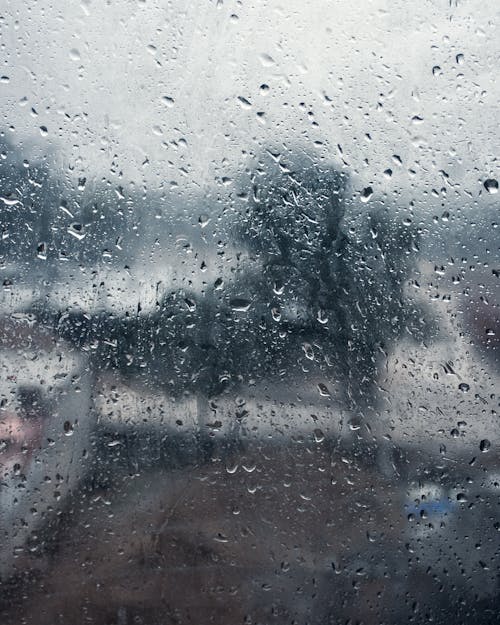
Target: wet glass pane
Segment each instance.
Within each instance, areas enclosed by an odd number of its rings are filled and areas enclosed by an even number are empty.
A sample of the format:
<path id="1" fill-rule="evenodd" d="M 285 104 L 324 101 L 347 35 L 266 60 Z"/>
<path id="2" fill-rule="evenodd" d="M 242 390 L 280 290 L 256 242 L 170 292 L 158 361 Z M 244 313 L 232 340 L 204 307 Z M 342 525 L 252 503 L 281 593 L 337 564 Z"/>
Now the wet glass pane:
<path id="1" fill-rule="evenodd" d="M 96 625 L 303 625 L 498 624 L 500 616 L 499 258 L 497 85 L 499 5 L 495 0 L 446 0 L 409 3 L 404 0 L 253 0 L 90 0 L 53 2 L 6 2 L 1 13 L 0 244 L 0 623 L 7 625 L 91 624 Z"/>

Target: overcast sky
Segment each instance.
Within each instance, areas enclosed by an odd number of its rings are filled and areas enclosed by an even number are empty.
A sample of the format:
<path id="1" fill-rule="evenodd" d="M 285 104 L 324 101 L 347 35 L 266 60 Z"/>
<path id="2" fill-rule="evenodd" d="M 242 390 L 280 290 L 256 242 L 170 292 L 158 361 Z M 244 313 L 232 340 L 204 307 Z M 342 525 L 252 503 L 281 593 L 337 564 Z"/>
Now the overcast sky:
<path id="1" fill-rule="evenodd" d="M 361 186 L 370 183 L 378 193 L 443 185 L 441 168 L 450 175 L 450 181 L 476 195 L 481 189 L 481 180 L 496 173 L 495 155 L 499 147 L 496 112 L 500 87 L 495 85 L 500 46 L 497 28 L 499 10 L 497 0 L 424 0 L 417 3 L 406 0 L 181 0 L 92 0 L 57 2 L 9 1 L 4 4 L 2 31 L 2 83 L 2 126 L 16 128 L 10 134 L 14 143 L 30 138 L 55 151 L 58 166 L 109 176 L 112 166 L 124 172 L 124 181 L 146 182 L 150 187 L 177 184 L 184 188 L 211 186 L 217 176 L 228 175 L 243 161 L 245 152 L 258 151 L 262 146 L 294 143 L 338 159 L 340 144 L 345 162 Z M 389 180 L 382 174 L 389 166 L 396 174 Z M 392 154 L 401 156 L 403 167 L 395 166 Z M 47 136 L 41 136 L 40 126 L 47 127 Z"/>

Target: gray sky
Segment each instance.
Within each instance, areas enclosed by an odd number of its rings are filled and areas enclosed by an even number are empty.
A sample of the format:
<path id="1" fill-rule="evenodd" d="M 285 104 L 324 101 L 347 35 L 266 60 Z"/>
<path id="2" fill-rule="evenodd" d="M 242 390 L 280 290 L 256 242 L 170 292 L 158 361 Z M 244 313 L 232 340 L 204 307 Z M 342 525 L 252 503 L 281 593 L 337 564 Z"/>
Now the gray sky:
<path id="1" fill-rule="evenodd" d="M 495 112 L 500 88 L 494 84 L 500 49 L 496 24 L 499 11 L 497 0 L 451 0 L 424 0 L 418 3 L 390 0 L 241 0 L 170 0 L 97 0 L 46 2 L 9 0 L 1 23 L 4 46 L 2 72 L 10 81 L 1 83 L 3 126 L 14 126 L 13 141 L 32 139 L 56 151 L 59 166 L 75 165 L 77 171 L 108 176 L 113 162 L 124 172 L 124 181 L 146 182 L 151 187 L 178 185 L 183 188 L 210 187 L 219 176 L 231 174 L 249 151 L 258 151 L 260 146 L 294 142 L 339 159 L 338 143 L 351 172 L 359 178 L 359 185 L 372 184 L 376 194 L 420 191 L 443 183 L 441 168 L 450 173 L 451 181 L 475 195 L 481 190 L 480 179 L 496 174 L 494 158 L 499 146 Z M 392 154 L 402 157 L 403 168 L 393 165 Z M 382 172 L 390 166 L 395 175 L 388 181 Z M 39 127 L 45 125 L 49 133 L 42 138 Z"/>

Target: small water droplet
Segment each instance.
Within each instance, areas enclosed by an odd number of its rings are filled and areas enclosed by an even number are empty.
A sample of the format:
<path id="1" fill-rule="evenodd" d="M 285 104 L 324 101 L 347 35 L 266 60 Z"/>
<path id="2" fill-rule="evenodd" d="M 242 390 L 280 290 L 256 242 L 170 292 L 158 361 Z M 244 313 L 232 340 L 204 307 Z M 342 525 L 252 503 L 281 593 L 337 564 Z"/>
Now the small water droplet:
<path id="1" fill-rule="evenodd" d="M 226 470 L 228 474 L 235 474 L 238 469 L 239 466 L 238 463 L 230 463 L 226 465 Z"/>
<path id="2" fill-rule="evenodd" d="M 307 359 L 312 360 L 314 360 L 314 352 L 312 347 L 310 343 L 303 343 L 302 348 Z"/>
<path id="3" fill-rule="evenodd" d="M 461 65 L 463 64 L 465 60 L 464 58 L 464 54 L 460 53 L 456 55 L 456 60 L 457 64 Z"/>
<path id="4" fill-rule="evenodd" d="M 162 99 L 163 103 L 168 107 L 171 108 L 174 106 L 175 102 L 175 101 L 172 97 L 168 96 L 163 96 Z"/>
<path id="5" fill-rule="evenodd" d="M 79 50 L 75 48 L 72 48 L 69 53 L 71 60 L 75 61 L 79 61 L 81 57 Z"/>
<path id="6" fill-rule="evenodd" d="M 79 223 L 72 223 L 68 228 L 68 233 L 75 237 L 77 240 L 81 240 L 85 238 L 86 235 L 83 224 Z"/>
<path id="7" fill-rule="evenodd" d="M 251 305 L 251 301 L 243 298 L 233 298 L 230 302 L 230 306 L 234 311 L 239 312 L 244 312 L 248 311 Z"/>
<path id="8" fill-rule="evenodd" d="M 41 136 L 45 137 L 46 136 L 48 135 L 48 130 L 46 126 L 40 126 L 40 128 L 39 128 Z"/>
<path id="9" fill-rule="evenodd" d="M 480 441 L 480 446 L 479 444 L 480 451 L 485 453 L 489 451 L 491 447 L 491 443 L 488 439 L 484 439 Z"/>
<path id="10" fill-rule="evenodd" d="M 369 201 L 373 194 L 373 190 L 371 186 L 364 188 L 361 193 L 361 201 L 365 203 Z"/>
<path id="11" fill-rule="evenodd" d="M 324 397 L 331 397 L 330 391 L 324 383 L 319 383 L 317 386 L 318 389 L 321 396 Z"/>
<path id="12" fill-rule="evenodd" d="M 263 67 L 269 67 L 275 64 L 274 60 L 270 55 L 266 53 L 263 53 L 259 55 L 259 59 Z"/>
<path id="13" fill-rule="evenodd" d="M 240 104 L 243 109 L 250 109 L 252 106 L 251 102 L 245 98 L 241 96 L 237 96 L 239 97 L 237 98 Z"/>
<path id="14" fill-rule="evenodd" d="M 498 193 L 499 185 L 498 181 L 495 179 L 488 179 L 484 181 L 484 186 L 487 192 L 491 194 L 495 194 Z"/>
<path id="15" fill-rule="evenodd" d="M 317 427 L 314 431 L 314 439 L 316 443 L 320 443 L 324 441 L 325 440 L 325 436 L 322 430 L 318 428 Z"/>
<path id="16" fill-rule="evenodd" d="M 467 393 L 470 389 L 470 385 L 464 382 L 458 385 L 458 389 L 464 393 Z"/>
<path id="17" fill-rule="evenodd" d="M 201 214 L 198 219 L 198 222 L 201 228 L 205 228 L 208 224 L 210 222 L 210 218 L 209 215 L 205 214 Z"/>
<path id="18" fill-rule="evenodd" d="M 441 75 L 442 73 L 441 67 L 437 65 L 432 68 L 432 74 L 435 76 Z"/>
<path id="19" fill-rule="evenodd" d="M 46 244 L 44 242 L 40 242 L 37 247 L 37 257 L 43 260 L 46 260 L 47 256 L 46 248 Z"/>

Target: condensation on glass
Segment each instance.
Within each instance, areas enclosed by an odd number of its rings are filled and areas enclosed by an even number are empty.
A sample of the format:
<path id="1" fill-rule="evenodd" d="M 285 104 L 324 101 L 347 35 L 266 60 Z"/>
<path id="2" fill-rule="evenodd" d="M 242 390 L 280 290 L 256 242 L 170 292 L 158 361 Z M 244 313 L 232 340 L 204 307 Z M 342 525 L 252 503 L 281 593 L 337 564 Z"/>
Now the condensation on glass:
<path id="1" fill-rule="evenodd" d="M 499 137 L 497 123 L 500 6 L 495 0 L 394 1 L 260 0 L 127 0 L 48 2 L 5 2 L 0 17 L 0 541 L 0 620 L 1 624 L 191 625 L 303 625 L 498 624 L 499 615 L 500 475 L 499 436 Z"/>

